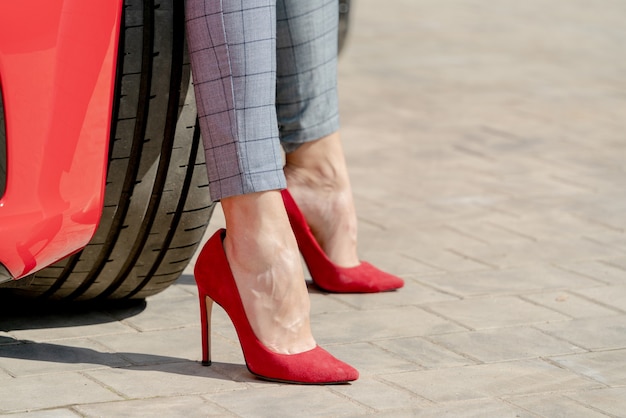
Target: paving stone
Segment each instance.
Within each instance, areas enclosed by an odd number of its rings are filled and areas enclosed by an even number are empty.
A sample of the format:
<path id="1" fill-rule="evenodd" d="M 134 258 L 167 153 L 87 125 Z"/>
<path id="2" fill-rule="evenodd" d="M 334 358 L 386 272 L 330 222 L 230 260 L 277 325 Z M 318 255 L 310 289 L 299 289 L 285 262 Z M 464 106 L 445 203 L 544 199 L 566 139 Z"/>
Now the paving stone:
<path id="1" fill-rule="evenodd" d="M 429 305 L 428 309 L 473 329 L 484 329 L 523 325 L 568 320 L 566 316 L 522 300 L 516 297 L 500 296 L 493 297 L 483 297 L 451 302 L 442 302 Z"/>
<path id="2" fill-rule="evenodd" d="M 484 239 L 470 235 L 451 227 L 447 225 L 431 226 L 426 225 L 420 226 L 417 231 L 420 235 L 422 240 L 425 244 L 435 248 L 448 249 L 481 248 L 489 248 L 489 244 Z M 410 244 L 415 242 L 414 238 L 407 237 L 408 244 L 403 247 L 408 248 L 412 248 Z"/>
<path id="3" fill-rule="evenodd" d="M 622 387 L 620 388 L 609 388 L 572 393 L 567 395 L 567 396 L 573 400 L 584 404 L 613 416 L 620 417 L 624 415 L 624 411 L 626 411 L 626 388 Z"/>
<path id="4" fill-rule="evenodd" d="M 426 246 L 419 248 L 411 249 L 411 251 L 403 250 L 400 254 L 406 257 L 440 270 L 451 272 L 482 271 L 488 269 L 493 269 L 497 267 L 486 258 L 487 261 L 478 260 L 477 258 L 471 258 L 467 255 L 445 249 L 434 249 L 430 246 Z"/>
<path id="5" fill-rule="evenodd" d="M 173 363 L 134 367 L 97 370 L 84 372 L 85 375 L 120 394 L 127 398 L 133 399 L 159 397 L 193 395 L 229 391 L 245 388 L 242 384 L 233 381 L 229 378 L 217 373 L 213 367 L 205 367 L 198 363 L 185 362 L 187 363 Z"/>
<path id="6" fill-rule="evenodd" d="M 626 229 L 622 215 L 625 209 L 623 199 L 608 199 L 600 203 L 599 203 L 597 199 L 590 199 L 573 210 L 579 216 L 587 221 L 595 223 L 615 232 L 619 232 L 623 233 Z M 607 195 L 611 193 L 607 191 Z"/>
<path id="7" fill-rule="evenodd" d="M 458 180 L 463 177 L 459 177 L 459 179 L 450 181 L 440 186 L 454 191 L 452 195 L 440 194 L 432 191 L 426 202 L 437 215 L 433 217 L 433 221 L 446 225 L 446 227 L 453 222 L 470 218 L 474 218 L 482 216 L 487 208 L 500 204 L 506 197 L 501 189 L 494 188 L 490 189 L 466 180 Z M 471 244 L 458 247 L 465 248 L 477 248 L 482 249 L 488 246 L 478 244 L 485 240 L 482 240 L 478 243 L 474 240 L 470 240 Z M 437 181 L 433 179 L 429 179 L 428 183 L 436 183 L 434 188 L 438 188 Z M 424 224 L 426 220 L 422 220 L 419 224 Z M 454 147 L 459 147 L 459 145 L 451 145 Z"/>
<path id="8" fill-rule="evenodd" d="M 359 251 L 359 256 L 363 259 L 383 270 L 397 275 L 401 277 L 405 277 L 415 275 L 426 275 L 442 273 L 443 270 L 411 258 L 405 256 L 394 251 L 382 251 L 374 247 L 373 243 L 368 246 L 374 248 L 366 248 Z M 362 238 L 364 241 L 368 238 Z M 364 234 L 359 234 L 360 237 Z"/>
<path id="9" fill-rule="evenodd" d="M 54 343 L 32 343 L 16 344 L 0 346 L 0 367 L 8 371 L 14 376 L 23 376 L 94 369 L 108 367 L 121 367 L 131 364 L 117 353 L 111 351 L 92 341 L 81 339 L 77 340 L 65 340 Z"/>
<path id="10" fill-rule="evenodd" d="M 325 293 L 311 283 L 309 283 L 309 294 L 311 302 L 311 316 L 315 316 L 326 313 L 338 313 L 355 310 L 354 308 L 346 303 L 342 298 L 337 297 L 337 295 Z"/>
<path id="11" fill-rule="evenodd" d="M 620 350 L 585 353 L 565 356 L 553 357 L 551 359 L 562 366 L 579 374 L 586 376 L 609 386 L 618 386 L 626 384 L 626 349 Z"/>
<path id="12" fill-rule="evenodd" d="M 589 192 L 592 190 L 585 185 L 576 183 L 571 181 L 564 181 L 553 174 L 542 170 L 536 170 L 532 172 L 503 174 L 504 175 L 481 178 L 482 181 L 481 185 L 491 191 L 508 195 L 514 197 L 529 193 L 525 189 L 529 183 L 533 184 L 534 190 L 531 192 L 536 196 L 555 196 L 565 198 L 585 192 Z"/>
<path id="13" fill-rule="evenodd" d="M 366 341 L 374 341 L 380 339 L 414 336 L 432 335 L 462 330 L 463 328 L 451 322 L 412 306 L 393 309 L 385 309 L 324 314 L 312 318 L 311 323 L 318 342 L 325 344 L 336 343 L 346 343 Z"/>
<path id="14" fill-rule="evenodd" d="M 187 417 L 192 418 L 197 417 L 218 416 L 222 417 L 230 415 L 221 408 L 199 397 L 185 396 L 179 397 L 162 397 L 146 399 L 121 401 L 77 406 L 75 409 L 84 417 L 154 417 L 158 416 L 167 417 Z"/>
<path id="15" fill-rule="evenodd" d="M 397 338 L 378 341 L 373 344 L 381 347 L 398 356 L 415 363 L 427 369 L 437 369 L 474 364 L 474 361 L 464 357 L 445 348 L 420 337 L 415 337 L 411 338 Z"/>
<path id="16" fill-rule="evenodd" d="M 94 338 L 92 339 L 136 365 L 147 364 L 172 363 L 178 363 L 182 361 L 199 361 L 201 354 L 201 340 L 199 326 L 179 329 L 137 333 L 132 339 L 122 334 Z"/>
<path id="17" fill-rule="evenodd" d="M 537 395 L 507 398 L 507 401 L 535 414 L 542 417 L 557 418 L 572 418 L 576 417 L 583 418 L 596 418 L 607 417 L 607 415 L 597 411 L 563 395 L 554 394 L 552 395 Z"/>
<path id="18" fill-rule="evenodd" d="M 401 371 L 420 370 L 423 368 L 415 362 L 396 355 L 378 346 L 368 343 L 356 343 L 352 344 L 328 345 L 324 346 L 329 352 L 338 358 L 343 360 L 359 370 L 361 376 L 366 376 L 375 375 L 389 371 Z"/>
<path id="19" fill-rule="evenodd" d="M 457 300 L 459 298 L 439 291 L 419 283 L 414 280 L 410 277 L 404 277 L 405 281 L 405 286 L 398 291 L 375 294 L 350 294 L 334 295 L 333 297 L 355 308 L 364 310 L 371 309 L 390 308 L 408 305 L 419 305 L 443 301 Z"/>
<path id="20" fill-rule="evenodd" d="M 46 409 L 46 410 L 18 413 L 9 415 L 13 418 L 77 418 L 81 416 L 77 413 L 69 409 Z"/>
<path id="21" fill-rule="evenodd" d="M 29 411 L 48 408 L 57 408 L 77 404 L 83 404 L 121 400 L 122 398 L 111 391 L 78 373 L 56 373 L 54 374 L 20 377 L 11 379 L 9 384 L 0 384 L 0 413 Z"/>
<path id="22" fill-rule="evenodd" d="M 523 298 L 537 304 L 544 306 L 573 318 L 582 318 L 608 316 L 619 314 L 616 310 L 610 309 L 566 291 L 560 291 L 558 292 L 544 292 L 524 295 Z M 585 289 L 576 289 L 575 292 L 583 295 L 587 290 Z"/>
<path id="23" fill-rule="evenodd" d="M 507 201 L 502 202 L 504 208 L 515 211 L 519 216 L 515 217 L 499 217 L 491 215 L 486 216 L 484 221 L 498 229 L 532 240 L 539 241 L 551 241 L 557 238 L 561 240 L 577 240 L 583 238 L 604 238 L 608 232 L 610 241 L 617 241 L 624 238 L 620 234 L 583 219 L 570 212 L 567 208 L 576 207 L 586 204 L 587 198 L 577 195 L 567 196 L 546 196 L 536 197 L 531 200 L 516 200 L 514 206 Z M 494 243 L 505 242 L 515 243 L 505 236 L 503 240 Z M 561 259 L 557 264 L 564 263 Z"/>
<path id="24" fill-rule="evenodd" d="M 342 396 L 338 395 L 323 387 L 298 386 L 290 385 L 271 385 L 271 387 L 257 388 L 246 390 L 244 395 L 238 392 L 223 393 L 204 396 L 209 400 L 235 414 L 241 416 L 267 417 L 308 416 L 314 417 L 343 416 L 352 416 L 363 415 L 370 410 Z"/>
<path id="25" fill-rule="evenodd" d="M 380 375 L 383 379 L 406 389 L 420 396 L 437 403 L 463 400 L 493 398 L 503 396 L 537 393 L 557 392 L 565 390 L 586 389 L 596 388 L 600 385 L 591 382 L 587 379 L 539 360 L 524 360 L 517 361 L 433 370 L 419 371 Z"/>
<path id="26" fill-rule="evenodd" d="M 197 296 L 188 294 L 179 298 L 169 298 L 149 299 L 145 310 L 137 315 L 124 319 L 122 322 L 137 330 L 144 331 L 171 329 L 185 327 L 191 325 L 198 325 L 200 320 L 199 302 Z"/>
<path id="27" fill-rule="evenodd" d="M 377 411 L 404 409 L 415 410 L 421 407 L 426 407 L 432 404 L 431 402 L 402 390 L 368 377 L 360 377 L 358 382 L 351 385 L 339 385 L 329 388 L 333 392 L 338 393 L 358 403 Z"/>
<path id="28" fill-rule="evenodd" d="M 411 411 L 411 417 L 426 418 L 430 417 L 435 418 L 455 418 L 459 417 L 476 418 L 491 417 L 508 418 L 529 418 L 533 416 L 522 409 L 498 400 L 472 400 L 460 402 L 449 402 Z"/>
<path id="29" fill-rule="evenodd" d="M 522 242 L 515 244 L 504 244 L 485 249 L 476 247 L 459 249 L 457 253 L 481 263 L 503 269 L 534 264 L 538 262 L 547 263 L 557 262 L 564 259 L 582 261 L 615 257 L 620 254 L 619 250 L 582 238 L 574 239 L 553 238 L 555 239 L 535 242 Z"/>
<path id="30" fill-rule="evenodd" d="M 412 244 L 427 244 L 428 231 L 432 231 L 432 225 L 439 225 L 460 217 L 458 213 L 461 209 L 464 215 L 469 209 L 474 214 L 480 212 L 473 203 L 496 201 L 498 196 L 491 197 L 483 190 L 457 177 L 433 177 L 418 183 L 413 179 L 408 183 L 397 166 L 390 169 L 386 179 L 385 173 L 377 173 L 376 179 L 367 173 L 372 164 L 379 165 L 374 162 L 369 166 L 365 165 L 360 168 L 353 164 L 349 167 L 353 177 L 358 176 L 361 180 L 359 184 L 353 183 L 355 197 L 360 202 L 359 196 L 368 195 L 368 199 L 374 199 L 376 203 L 368 207 L 358 204 L 357 211 L 361 224 L 369 224 L 378 229 L 369 233 L 365 227 L 363 236 L 368 238 L 368 244 L 386 239 L 390 246 L 385 248 L 399 249 L 398 244 L 402 243 L 412 249 Z M 414 233 L 412 237 L 406 237 L 398 232 L 409 229 Z M 403 162 L 408 170 L 416 162 L 408 159 Z M 431 234 L 435 244 L 441 242 L 440 237 Z M 402 204 L 394 204 L 399 196 L 402 196 Z M 398 178 L 397 183 L 390 184 L 390 178 Z M 421 228 L 425 228 L 424 234 L 416 234 Z M 388 240 L 388 236 L 394 237 L 394 240 Z M 360 164 L 368 164 L 365 160 Z M 385 201 L 390 203 L 380 204 Z"/>
<path id="31" fill-rule="evenodd" d="M 544 324 L 537 325 L 537 327 L 548 333 L 557 337 L 571 342 L 578 346 L 591 350 L 602 350 L 626 347 L 626 315 L 608 317 L 577 319 L 569 321 Z"/>
<path id="32" fill-rule="evenodd" d="M 626 285 L 626 269 L 611 265 L 601 261 L 590 261 L 575 263 L 559 263 L 558 265 L 563 269 L 574 272 L 580 275 L 589 277 L 607 284 L 622 285 Z M 626 237 L 622 239 L 626 242 Z"/>
<path id="33" fill-rule="evenodd" d="M 624 234 L 613 230 L 609 230 L 611 233 L 607 233 L 605 228 L 604 230 L 586 234 L 585 236 L 588 240 L 610 247 L 614 248 L 622 252 L 622 253 L 626 252 L 626 241 L 624 238 Z"/>
<path id="34" fill-rule="evenodd" d="M 386 410 L 379 412 L 371 412 L 363 415 L 369 417 L 384 417 L 401 418 L 405 418 L 414 417 L 415 412 L 409 408 L 405 408 L 403 409 L 390 410 Z"/>
<path id="35" fill-rule="evenodd" d="M 561 270 L 545 264 L 539 264 L 522 268 L 491 271 L 479 271 L 430 276 L 418 279 L 422 282 L 426 283 L 446 292 L 465 297 L 500 294 L 515 294 L 537 290 L 560 289 L 596 286 L 597 282 L 579 275 Z"/>
<path id="36" fill-rule="evenodd" d="M 434 341 L 455 352 L 464 354 L 471 358 L 484 362 L 494 362 L 545 357 L 553 355 L 575 353 L 585 351 L 580 348 L 568 343 L 545 334 L 535 329 L 527 327 L 511 327 L 469 332 L 462 332 L 430 337 Z"/>
<path id="37" fill-rule="evenodd" d="M 586 289 L 578 289 L 574 292 L 588 298 L 606 305 L 609 307 L 622 312 L 626 312 L 626 285 L 613 285 L 611 286 L 605 286 Z"/>
<path id="38" fill-rule="evenodd" d="M 221 357 L 219 358 L 214 358 L 212 364 L 207 370 L 212 375 L 220 375 L 233 381 L 241 384 L 245 384 L 246 388 L 259 386 L 266 387 L 270 382 L 265 381 L 250 373 L 242 356 L 242 360 L 238 362 L 228 362 L 222 361 Z"/>
<path id="39" fill-rule="evenodd" d="M 5 371 L 1 369 L 0 370 L 0 382 L 5 381 L 5 380 L 8 381 L 14 377 L 12 376 Z"/>
<path id="40" fill-rule="evenodd" d="M 461 233 L 475 238 L 490 246 L 497 245 L 501 243 L 507 243 L 509 244 L 528 241 L 534 242 L 539 239 L 535 236 L 531 235 L 526 228 L 520 227 L 519 222 L 509 226 L 507 221 L 506 226 L 502 226 L 491 216 L 486 216 L 484 220 L 478 220 L 474 219 L 456 222 L 446 226 Z"/>
<path id="41" fill-rule="evenodd" d="M 604 263 L 622 270 L 626 271 L 626 257 L 622 256 L 616 258 L 604 260 Z"/>

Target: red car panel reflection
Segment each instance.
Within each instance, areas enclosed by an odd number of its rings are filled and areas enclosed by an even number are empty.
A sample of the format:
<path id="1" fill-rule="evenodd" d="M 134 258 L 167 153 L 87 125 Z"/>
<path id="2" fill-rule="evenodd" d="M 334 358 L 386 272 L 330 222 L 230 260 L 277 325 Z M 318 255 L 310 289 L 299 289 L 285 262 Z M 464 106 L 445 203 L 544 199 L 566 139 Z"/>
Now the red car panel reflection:
<path id="1" fill-rule="evenodd" d="M 0 3 L 0 80 L 5 114 L 7 147 L 7 169 L 6 190 L 0 201 L 0 266 L 13 278 L 19 278 L 34 272 L 85 246 L 94 233 L 100 217 L 103 202 L 105 177 L 122 0 L 37 0 L 33 1 L 7 1 Z"/>

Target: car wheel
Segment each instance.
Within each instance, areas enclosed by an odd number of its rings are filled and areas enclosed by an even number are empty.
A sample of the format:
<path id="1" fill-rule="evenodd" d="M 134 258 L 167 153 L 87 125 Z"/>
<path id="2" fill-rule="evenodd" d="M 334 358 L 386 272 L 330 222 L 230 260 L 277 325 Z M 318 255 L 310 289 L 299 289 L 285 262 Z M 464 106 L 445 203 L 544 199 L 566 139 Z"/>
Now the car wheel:
<path id="1" fill-rule="evenodd" d="M 119 54 L 104 209 L 99 228 L 88 246 L 81 251 L 27 278 L 15 282 L 15 292 L 28 297 L 59 300 L 122 299 L 141 299 L 164 290 L 181 275 L 201 241 L 213 209 L 209 196 L 203 149 L 196 121 L 196 108 L 190 81 L 190 68 L 185 48 L 184 21 L 184 2 L 177 0 L 125 0 Z"/>

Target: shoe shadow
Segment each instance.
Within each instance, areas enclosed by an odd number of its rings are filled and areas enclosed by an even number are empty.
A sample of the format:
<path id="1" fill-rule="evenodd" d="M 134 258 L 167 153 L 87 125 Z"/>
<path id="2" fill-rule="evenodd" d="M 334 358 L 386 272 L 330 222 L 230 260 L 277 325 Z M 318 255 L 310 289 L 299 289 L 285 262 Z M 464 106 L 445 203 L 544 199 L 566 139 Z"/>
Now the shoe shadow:
<path id="1" fill-rule="evenodd" d="M 90 301 L 65 303 L 50 301 L 41 301 L 16 298 L 14 294 L 0 291 L 0 367 L 10 372 L 14 369 L 18 369 L 17 375 L 37 374 L 60 371 L 84 371 L 104 368 L 125 369 L 136 371 L 154 371 L 189 376 L 197 376 L 237 382 L 250 382 L 276 384 L 259 378 L 249 372 L 245 364 L 213 362 L 209 367 L 204 366 L 198 361 L 177 357 L 131 352 L 115 352 L 99 351 L 97 343 L 93 342 L 92 347 L 82 347 L 50 342 L 39 342 L 2 335 L 2 332 L 78 327 L 116 322 L 139 315 L 147 308 L 146 300 L 105 301 L 99 302 Z M 175 284 L 195 287 L 195 282 L 192 275 L 182 275 Z M 310 293 L 325 293 L 308 279 L 307 286 Z M 18 365 L 10 360 L 27 361 Z M 62 367 L 63 364 L 76 366 Z M 82 343 L 88 339 L 87 335 Z"/>
<path id="2" fill-rule="evenodd" d="M 0 336 L 0 364 L 9 371 L 18 366 L 21 375 L 29 375 L 32 368 L 34 374 L 74 371 L 84 371 L 98 369 L 90 366 L 102 366 L 106 368 L 139 371 L 155 371 L 164 373 L 231 381 L 245 382 L 257 380 L 253 375 L 248 374 L 245 366 L 229 363 L 214 363 L 208 367 L 204 366 L 199 362 L 183 358 L 128 352 L 103 352 L 92 348 L 71 346 L 54 343 L 46 343 L 15 339 Z M 12 365 L 9 360 L 22 360 L 32 362 L 30 366 L 24 363 L 19 366 Z M 59 367 L 55 371 L 55 364 L 79 365 L 76 367 Z M 41 363 L 50 363 L 49 367 Z"/>
<path id="3" fill-rule="evenodd" d="M 190 376 L 197 376 L 239 382 L 261 381 L 248 372 L 246 366 L 241 364 L 215 362 L 209 367 L 203 366 L 200 362 L 184 358 L 133 352 L 114 352 L 100 351 L 96 342 L 88 342 L 92 347 L 75 346 L 54 342 L 40 342 L 14 338 L 1 332 L 65 328 L 104 324 L 116 322 L 138 315 L 146 309 L 148 303 L 144 300 L 60 303 L 20 299 L 8 293 L 0 292 L 0 367 L 10 372 L 17 368 L 16 375 L 40 374 L 44 372 L 91 370 L 102 368 L 128 369 L 135 371 L 155 371 Z M 79 343 L 89 341 L 88 336 Z M 19 365 L 11 360 L 20 361 Z"/>

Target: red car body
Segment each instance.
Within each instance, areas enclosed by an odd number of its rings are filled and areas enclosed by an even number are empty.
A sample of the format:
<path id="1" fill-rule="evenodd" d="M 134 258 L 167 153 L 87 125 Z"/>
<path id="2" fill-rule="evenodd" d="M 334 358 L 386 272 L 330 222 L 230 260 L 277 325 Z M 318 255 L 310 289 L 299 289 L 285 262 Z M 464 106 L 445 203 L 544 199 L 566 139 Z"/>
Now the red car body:
<path id="1" fill-rule="evenodd" d="M 19 278 L 37 271 L 84 247 L 95 232 L 102 210 L 113 97 L 122 0 L 37 0 L 33 1 L 5 1 L 0 4 L 0 77 L 5 115 L 7 148 L 7 173 L 5 194 L 0 198 L 0 279 Z"/>

